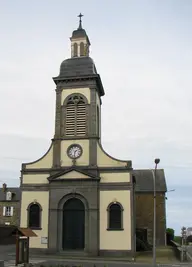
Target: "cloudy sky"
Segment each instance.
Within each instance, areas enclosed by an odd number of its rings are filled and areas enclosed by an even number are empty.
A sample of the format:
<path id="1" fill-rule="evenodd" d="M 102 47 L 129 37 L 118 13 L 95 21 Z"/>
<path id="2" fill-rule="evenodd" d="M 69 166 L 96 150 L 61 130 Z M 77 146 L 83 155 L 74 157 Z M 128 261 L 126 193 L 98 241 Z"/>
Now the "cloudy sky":
<path id="1" fill-rule="evenodd" d="M 101 76 L 106 93 L 103 98 L 102 113 L 102 141 L 104 149 L 113 156 L 123 159 L 131 159 L 135 168 L 152 168 L 155 156 L 161 159 L 159 167 L 165 169 L 168 190 L 176 190 L 167 194 L 167 214 L 168 226 L 176 229 L 178 235 L 182 226 L 192 226 L 192 200 L 191 196 L 192 186 L 192 94 L 191 90 L 192 78 L 191 72 L 192 68 L 192 0 L 122 0 L 116 1 L 64 0 L 0 1 L 0 143 L 0 182 L 7 182 L 9 186 L 19 185 L 19 180 L 21 163 L 26 161 L 35 160 L 44 154 L 49 146 L 54 130 L 55 86 L 51 78 L 58 75 L 60 64 L 64 59 L 70 57 L 70 37 L 73 30 L 77 28 L 78 22 L 77 16 L 81 11 L 84 15 L 83 20 L 83 25 L 87 32 L 91 41 L 91 55 Z"/>

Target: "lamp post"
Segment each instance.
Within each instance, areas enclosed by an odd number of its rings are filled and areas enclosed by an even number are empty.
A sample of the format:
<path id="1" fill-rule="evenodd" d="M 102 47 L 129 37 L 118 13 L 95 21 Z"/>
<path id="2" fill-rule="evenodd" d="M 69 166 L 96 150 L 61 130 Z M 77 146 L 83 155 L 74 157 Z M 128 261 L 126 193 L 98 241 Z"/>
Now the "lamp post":
<path id="1" fill-rule="evenodd" d="M 153 192 L 154 202 L 153 200 L 154 207 L 153 216 L 154 214 L 153 227 L 153 266 L 155 267 L 156 265 L 156 175 L 157 165 L 158 165 L 160 161 L 161 160 L 157 158 L 154 162 L 155 162 L 155 170 L 152 169 L 151 172 L 152 170 L 153 182 L 154 186 L 153 187 Z"/>

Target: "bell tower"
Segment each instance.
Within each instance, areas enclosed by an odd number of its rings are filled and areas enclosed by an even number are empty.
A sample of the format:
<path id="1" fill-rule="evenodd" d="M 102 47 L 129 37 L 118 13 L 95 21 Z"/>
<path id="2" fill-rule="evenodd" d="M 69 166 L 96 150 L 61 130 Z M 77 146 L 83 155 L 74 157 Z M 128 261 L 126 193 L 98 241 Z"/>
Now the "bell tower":
<path id="1" fill-rule="evenodd" d="M 74 30 L 70 39 L 71 43 L 71 58 L 66 59 L 61 63 L 59 76 L 53 78 L 56 85 L 56 104 L 55 127 L 55 133 L 53 141 L 54 148 L 53 167 L 61 167 L 61 162 L 62 144 L 65 139 L 65 143 L 77 143 L 81 140 L 88 140 L 89 154 L 89 165 L 96 165 L 96 156 L 97 142 L 100 142 L 101 132 L 101 98 L 104 94 L 104 91 L 100 76 L 97 72 L 94 62 L 89 56 L 90 41 L 86 32 L 82 27 L 82 16 L 81 12 L 79 16 L 79 25 L 76 31 Z"/>
<path id="2" fill-rule="evenodd" d="M 70 38 L 71 42 L 71 57 L 76 57 L 89 56 L 89 52 L 90 42 L 88 37 L 85 31 L 82 27 L 82 19 L 80 19 L 84 16 L 80 13 L 78 17 L 79 17 L 79 26 L 77 30 L 73 31 L 72 37 Z"/>

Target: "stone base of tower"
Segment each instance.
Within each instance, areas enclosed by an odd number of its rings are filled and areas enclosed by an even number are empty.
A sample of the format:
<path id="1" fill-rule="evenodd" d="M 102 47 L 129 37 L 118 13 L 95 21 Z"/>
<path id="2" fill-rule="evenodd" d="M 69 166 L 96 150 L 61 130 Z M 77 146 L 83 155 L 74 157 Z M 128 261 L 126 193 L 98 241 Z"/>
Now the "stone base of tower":
<path id="1" fill-rule="evenodd" d="M 61 250 L 63 251 L 58 251 L 55 249 L 49 249 L 35 248 L 31 248 L 30 251 L 30 255 L 40 256 L 40 254 L 42 258 L 44 256 L 48 256 L 52 257 L 57 256 L 60 258 L 76 258 L 80 259 L 89 258 L 109 258 L 113 259 L 113 258 L 117 259 L 120 258 L 120 259 L 124 258 L 128 259 L 129 258 L 131 260 L 135 258 L 135 252 L 131 250 L 102 250 L 89 252 L 83 251 L 73 250 L 75 251 L 67 251 Z"/>
<path id="2" fill-rule="evenodd" d="M 104 257 L 116 258 L 120 257 L 120 258 L 124 257 L 128 258 L 126 257 L 132 257 L 130 258 L 134 257 L 135 254 L 134 251 L 130 250 L 100 250 L 99 252 L 99 256 Z"/>

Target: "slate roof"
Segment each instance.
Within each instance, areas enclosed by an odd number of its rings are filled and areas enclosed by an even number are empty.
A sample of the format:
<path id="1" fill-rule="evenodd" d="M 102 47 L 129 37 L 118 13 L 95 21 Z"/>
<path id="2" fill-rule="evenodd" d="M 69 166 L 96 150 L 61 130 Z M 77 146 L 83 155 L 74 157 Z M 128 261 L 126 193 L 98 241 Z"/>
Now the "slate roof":
<path id="1" fill-rule="evenodd" d="M 142 169 L 144 170 L 134 170 L 132 171 L 134 178 L 135 176 L 136 183 L 135 188 L 136 192 L 153 192 L 154 187 L 153 186 L 153 178 L 151 170 L 147 169 Z M 162 169 L 158 169 L 156 172 L 156 191 L 159 192 L 166 192 L 167 190 L 166 182 L 165 177 L 164 170 Z"/>
<path id="2" fill-rule="evenodd" d="M 77 77 L 81 76 L 97 74 L 97 72 L 93 59 L 90 57 L 73 57 L 75 58 L 71 58 L 64 60 L 61 64 L 59 77 Z"/>
<path id="3" fill-rule="evenodd" d="M 87 34 L 85 30 L 81 28 L 81 29 L 74 30 L 72 34 L 72 38 L 71 36 L 72 39 L 75 38 L 73 39 L 78 38 L 86 38 L 89 44 L 90 44 L 90 41 Z"/>
<path id="4" fill-rule="evenodd" d="M 7 187 L 7 191 L 9 191 L 13 193 L 14 193 L 13 198 L 10 202 L 19 201 L 20 201 L 21 197 L 21 191 L 19 187 Z M 4 189 L 0 188 L 0 201 L 5 201 L 6 199 L 6 193 L 2 190 Z"/>
<path id="5" fill-rule="evenodd" d="M 92 78 L 96 80 L 98 87 L 99 92 L 101 96 L 105 95 L 104 90 L 100 76 L 97 72 L 93 59 L 91 57 L 85 56 L 87 57 L 79 57 L 69 58 L 63 61 L 60 66 L 60 71 L 59 76 L 53 78 L 56 84 L 58 82 L 56 81 L 65 80 L 69 80 L 86 79 Z"/>

